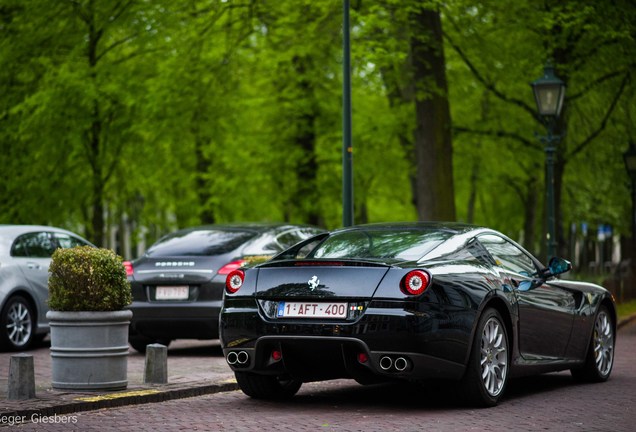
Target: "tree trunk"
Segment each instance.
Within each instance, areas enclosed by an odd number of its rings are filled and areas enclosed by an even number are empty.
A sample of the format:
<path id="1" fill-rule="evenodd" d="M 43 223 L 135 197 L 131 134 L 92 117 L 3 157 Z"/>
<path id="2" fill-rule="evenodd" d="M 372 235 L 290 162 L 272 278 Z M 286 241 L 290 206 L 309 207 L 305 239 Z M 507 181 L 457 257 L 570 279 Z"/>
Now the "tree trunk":
<path id="1" fill-rule="evenodd" d="M 202 224 L 213 224 L 215 221 L 215 216 L 213 211 L 210 207 L 209 202 L 212 196 L 210 188 L 210 184 L 207 179 L 207 175 L 210 169 L 210 162 L 205 154 L 204 147 L 209 143 L 200 134 L 198 123 L 199 119 L 195 116 L 193 129 L 193 133 L 195 141 L 196 169 L 196 182 L 200 213 L 199 217 Z"/>
<path id="2" fill-rule="evenodd" d="M 439 12 L 427 9 L 421 9 L 412 15 L 413 27 L 410 44 L 412 53 L 413 79 L 416 84 L 416 98 L 415 102 L 416 124 L 414 133 L 415 155 L 417 169 L 415 198 L 419 220 L 455 220 L 454 185 L 453 181 L 452 158 L 451 123 L 442 39 L 442 27 Z"/>
<path id="3" fill-rule="evenodd" d="M 470 183 L 469 200 L 468 198 L 467 215 L 466 222 L 470 224 L 474 223 L 474 216 L 476 203 L 477 193 L 477 189 L 479 174 L 480 161 L 474 160 L 471 169 Z"/>
<path id="4" fill-rule="evenodd" d="M 306 79 L 308 58 L 296 56 L 293 60 L 294 69 L 301 78 L 298 85 L 301 98 L 308 106 L 294 119 L 297 125 L 297 134 L 295 138 L 296 145 L 301 149 L 301 158 L 298 162 L 297 169 L 297 187 L 292 200 L 301 211 L 302 219 L 310 224 L 321 225 L 321 218 L 318 209 L 318 196 L 316 192 L 318 166 L 315 153 L 316 137 L 315 124 L 317 117 L 315 97 L 311 83 Z"/>
<path id="5" fill-rule="evenodd" d="M 524 200 L 524 247 L 530 251 L 535 251 L 535 231 L 538 195 L 538 179 L 535 175 L 528 177 L 526 184 L 526 196 Z"/>
<path id="6" fill-rule="evenodd" d="M 88 142 L 88 156 L 89 164 L 92 169 L 92 209 L 91 234 L 90 239 L 97 247 L 102 247 L 104 243 L 104 230 L 105 226 L 104 215 L 104 199 L 105 181 L 102 169 L 102 147 L 101 143 L 102 125 L 99 100 L 95 99 L 93 102 L 93 111 L 91 114 L 91 125 L 87 135 Z M 87 22 L 88 26 L 88 49 L 87 53 L 90 70 L 90 78 L 97 84 L 96 68 L 98 60 L 97 53 L 97 47 L 102 33 L 95 28 L 94 21 L 94 12 L 92 8 L 92 3 L 89 3 L 89 13 Z"/>

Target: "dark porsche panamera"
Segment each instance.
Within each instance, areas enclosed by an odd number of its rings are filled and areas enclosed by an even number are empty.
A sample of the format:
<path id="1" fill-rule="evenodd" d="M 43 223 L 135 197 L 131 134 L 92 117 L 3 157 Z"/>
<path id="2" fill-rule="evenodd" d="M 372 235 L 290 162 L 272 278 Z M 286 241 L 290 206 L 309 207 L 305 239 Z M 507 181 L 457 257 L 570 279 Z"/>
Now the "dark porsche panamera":
<path id="1" fill-rule="evenodd" d="M 363 384 L 395 380 L 418 381 L 441 378 L 456 381 L 461 395 L 474 405 L 493 406 L 500 400 L 510 377 L 570 369 L 575 379 L 596 382 L 608 380 L 612 369 L 616 329 L 616 312 L 612 297 L 606 289 L 590 283 L 563 280 L 556 277 L 572 268 L 567 261 L 554 257 L 547 268 L 511 239 L 494 230 L 458 224 L 415 223 L 356 226 L 318 235 L 251 269 L 238 269 L 228 274 L 223 308 L 220 317 L 220 335 L 224 354 L 243 392 L 253 398 L 283 398 L 293 396 L 304 382 L 350 377 Z"/>
<path id="2" fill-rule="evenodd" d="M 168 345 L 173 339 L 217 339 L 219 318 L 226 276 L 231 271 L 245 264 L 264 261 L 297 243 L 324 231 L 318 228 L 304 225 L 256 223 L 209 225 L 183 229 L 164 236 L 151 246 L 143 256 L 132 262 L 125 262 L 134 300 L 130 307 L 133 312 L 130 328 L 130 344 L 138 351 L 145 352 L 147 344 L 158 342 Z"/>

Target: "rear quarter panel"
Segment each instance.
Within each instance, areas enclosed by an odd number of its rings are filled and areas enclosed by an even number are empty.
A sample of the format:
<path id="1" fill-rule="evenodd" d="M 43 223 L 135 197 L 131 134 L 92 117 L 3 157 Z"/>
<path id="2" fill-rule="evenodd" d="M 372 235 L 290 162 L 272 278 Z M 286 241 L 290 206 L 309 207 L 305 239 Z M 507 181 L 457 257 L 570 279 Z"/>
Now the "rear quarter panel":
<path id="1" fill-rule="evenodd" d="M 569 344 L 566 353 L 566 358 L 573 359 L 584 359 L 590 342 L 596 315 L 602 304 L 607 306 L 612 317 L 613 322 L 616 327 L 617 317 L 615 303 L 610 292 L 604 288 L 593 283 L 564 280 L 555 280 L 547 283 L 570 291 L 574 295 L 575 301 L 574 320 Z"/>

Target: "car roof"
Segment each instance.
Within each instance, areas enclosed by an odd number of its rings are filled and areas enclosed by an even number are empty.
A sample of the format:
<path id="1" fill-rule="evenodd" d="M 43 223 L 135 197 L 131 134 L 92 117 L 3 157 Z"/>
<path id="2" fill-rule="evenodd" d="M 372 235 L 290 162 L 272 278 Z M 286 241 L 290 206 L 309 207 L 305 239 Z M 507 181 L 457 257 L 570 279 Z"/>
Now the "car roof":
<path id="1" fill-rule="evenodd" d="M 476 232 L 484 230 L 486 228 L 470 224 L 455 222 L 436 222 L 432 221 L 426 222 L 418 221 L 420 222 L 400 222 L 378 223 L 356 225 L 335 230 L 332 232 L 342 232 L 352 230 L 366 230 L 370 229 L 377 230 L 393 230 L 408 229 L 435 230 L 446 231 L 453 234 L 463 234 L 475 231 Z"/>
<path id="2" fill-rule="evenodd" d="M 43 231 L 69 233 L 74 235 L 78 235 L 68 230 L 56 227 L 43 225 L 22 225 L 0 224 L 0 235 L 10 238 L 14 238 L 25 233 Z"/>
<path id="3" fill-rule="evenodd" d="M 79 235 L 67 230 L 61 228 L 43 225 L 22 225 L 0 224 L 0 255 L 6 254 L 16 238 L 24 234 L 32 232 L 54 232 L 67 234 L 78 237 Z"/>
<path id="4" fill-rule="evenodd" d="M 217 230 L 242 231 L 250 231 L 256 233 L 262 233 L 273 230 L 292 228 L 309 228 L 320 229 L 320 228 L 310 225 L 286 223 L 269 223 L 265 222 L 261 223 L 253 222 L 248 222 L 244 223 L 209 224 L 180 229 L 174 232 L 190 232 L 194 231 Z"/>

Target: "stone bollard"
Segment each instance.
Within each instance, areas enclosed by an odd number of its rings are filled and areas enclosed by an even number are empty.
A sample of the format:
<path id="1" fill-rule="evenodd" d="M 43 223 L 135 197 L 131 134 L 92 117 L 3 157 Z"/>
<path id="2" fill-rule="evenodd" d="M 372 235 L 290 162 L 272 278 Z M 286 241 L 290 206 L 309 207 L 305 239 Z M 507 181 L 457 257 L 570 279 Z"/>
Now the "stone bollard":
<path id="1" fill-rule="evenodd" d="M 24 354 L 18 354 L 10 356 L 10 362 L 7 398 L 9 400 L 25 400 L 35 398 L 34 360 L 32 355 Z"/>
<path id="2" fill-rule="evenodd" d="M 151 384 L 164 384 L 168 382 L 167 369 L 167 346 L 159 344 L 151 344 L 147 346 L 145 361 L 144 376 L 144 383 Z"/>

